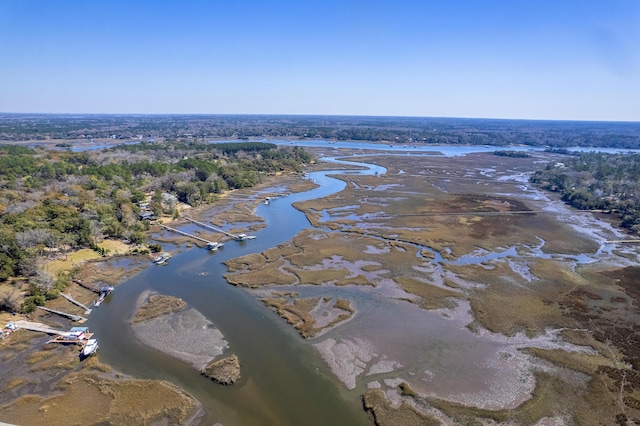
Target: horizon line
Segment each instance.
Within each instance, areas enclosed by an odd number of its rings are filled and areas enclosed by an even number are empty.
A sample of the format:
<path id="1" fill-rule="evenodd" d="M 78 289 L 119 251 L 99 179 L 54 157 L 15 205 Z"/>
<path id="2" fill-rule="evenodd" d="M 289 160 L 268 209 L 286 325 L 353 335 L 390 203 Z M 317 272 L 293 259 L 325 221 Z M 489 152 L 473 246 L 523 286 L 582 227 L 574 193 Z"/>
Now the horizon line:
<path id="1" fill-rule="evenodd" d="M 285 113 L 140 113 L 126 112 L 120 113 L 106 112 L 7 112 L 0 111 L 0 116 L 5 115 L 28 115 L 69 116 L 73 115 L 78 116 L 249 116 L 262 117 L 266 116 L 297 117 L 343 117 L 366 118 L 404 118 L 427 119 L 471 120 L 521 121 L 556 122 L 583 122 L 606 123 L 619 123 L 640 124 L 640 120 L 591 119 L 572 119 L 550 118 L 512 118 L 488 117 L 436 116 L 404 115 L 376 115 L 354 114 L 307 114 Z"/>

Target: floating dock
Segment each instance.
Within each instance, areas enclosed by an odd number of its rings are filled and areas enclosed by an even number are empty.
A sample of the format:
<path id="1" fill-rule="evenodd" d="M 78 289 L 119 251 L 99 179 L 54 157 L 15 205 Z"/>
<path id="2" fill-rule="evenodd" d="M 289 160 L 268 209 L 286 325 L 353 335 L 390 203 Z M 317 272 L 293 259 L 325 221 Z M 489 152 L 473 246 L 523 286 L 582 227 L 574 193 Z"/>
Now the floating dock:
<path id="1" fill-rule="evenodd" d="M 76 344 L 80 344 L 83 348 L 93 336 L 93 333 L 89 332 L 88 327 L 72 327 L 69 331 L 58 334 L 57 336 L 47 342 L 48 343 Z"/>

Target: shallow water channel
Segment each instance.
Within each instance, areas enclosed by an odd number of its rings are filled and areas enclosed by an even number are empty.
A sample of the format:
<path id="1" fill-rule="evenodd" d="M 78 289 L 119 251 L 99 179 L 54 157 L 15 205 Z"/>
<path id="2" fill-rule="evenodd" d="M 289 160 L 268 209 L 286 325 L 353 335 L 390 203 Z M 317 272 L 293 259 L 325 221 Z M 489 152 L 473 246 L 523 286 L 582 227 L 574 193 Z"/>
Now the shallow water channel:
<path id="1" fill-rule="evenodd" d="M 264 218 L 268 227 L 256 233 L 257 239 L 239 243 L 231 240 L 218 252 L 212 253 L 196 247 L 186 249 L 162 266 L 153 265 L 118 287 L 99 309 L 95 309 L 87 324 L 100 339 L 100 359 L 121 371 L 136 377 L 168 380 L 183 388 L 202 402 L 206 411 L 202 424 L 211 424 L 216 421 L 226 424 L 276 424 L 283 425 L 370 424 L 358 396 L 345 390 L 332 375 L 313 347 L 261 303 L 242 289 L 229 285 L 222 275 L 227 271 L 221 261 L 251 253 L 260 252 L 290 239 L 310 224 L 302 213 L 291 206 L 293 202 L 322 197 L 344 189 L 344 182 L 326 176 L 329 172 L 315 172 L 308 177 L 321 185 L 317 189 L 275 200 L 271 206 L 259 205 L 258 214 Z M 230 351 L 240 358 L 242 379 L 232 386 L 221 386 L 204 377 L 192 366 L 148 347 L 139 342 L 132 333 L 129 324 L 139 297 L 148 290 L 178 297 L 200 312 L 222 332 L 230 347 Z M 385 170 L 375 166 L 366 173 Z"/>

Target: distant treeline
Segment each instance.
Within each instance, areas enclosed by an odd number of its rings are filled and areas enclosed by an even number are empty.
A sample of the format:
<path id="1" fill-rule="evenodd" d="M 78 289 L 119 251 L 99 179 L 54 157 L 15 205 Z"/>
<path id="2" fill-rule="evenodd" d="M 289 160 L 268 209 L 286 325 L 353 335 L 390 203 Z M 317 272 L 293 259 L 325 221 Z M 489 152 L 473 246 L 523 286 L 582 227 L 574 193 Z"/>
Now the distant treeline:
<path id="1" fill-rule="evenodd" d="M 580 209 L 595 209 L 618 214 L 621 218 L 621 226 L 636 232 L 640 232 L 640 154 L 609 154 L 590 152 L 576 154 L 560 161 L 548 164 L 545 169 L 537 172 L 531 177 L 531 181 L 535 183 L 544 189 L 560 193 L 564 201 L 573 206 Z"/>
<path id="2" fill-rule="evenodd" d="M 494 151 L 494 155 L 507 157 L 516 158 L 526 158 L 531 157 L 531 155 L 525 152 L 521 151 L 509 151 L 501 150 L 499 151 Z"/>
<path id="3" fill-rule="evenodd" d="M 517 144 L 542 147 L 612 147 L 630 149 L 640 149 L 640 123 L 512 120 L 398 117 L 301 116 L 235 115 L 50 115 L 0 114 L 0 140 L 17 141 L 41 141 L 49 139 L 71 139 L 112 138 L 122 140 L 136 139 L 141 140 L 162 138 L 171 141 L 182 139 L 204 141 L 219 138 L 234 140 L 270 138 L 321 139 L 332 140 L 377 141 L 393 143 L 497 145 L 502 146 Z"/>

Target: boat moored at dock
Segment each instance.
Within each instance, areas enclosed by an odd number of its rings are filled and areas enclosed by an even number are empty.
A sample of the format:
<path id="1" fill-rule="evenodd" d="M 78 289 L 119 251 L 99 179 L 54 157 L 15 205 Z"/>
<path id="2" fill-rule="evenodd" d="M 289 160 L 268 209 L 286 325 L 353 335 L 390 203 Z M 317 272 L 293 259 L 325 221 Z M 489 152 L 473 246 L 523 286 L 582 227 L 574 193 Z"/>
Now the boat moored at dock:
<path id="1" fill-rule="evenodd" d="M 99 348 L 97 339 L 88 339 L 81 352 L 81 357 L 86 358 L 97 352 L 98 348 Z"/>
<path id="2" fill-rule="evenodd" d="M 107 296 L 114 290 L 114 286 L 103 286 L 100 290 L 100 294 L 98 298 L 94 301 L 94 305 L 95 307 L 99 307 Z"/>
<path id="3" fill-rule="evenodd" d="M 163 252 L 158 256 L 153 259 L 152 263 L 161 264 L 165 263 L 170 257 L 171 257 L 169 253 Z"/>
<path id="4" fill-rule="evenodd" d="M 206 247 L 208 249 L 206 250 L 215 251 L 219 249 L 219 248 L 223 247 L 224 244 L 219 242 L 209 242 Z"/>

